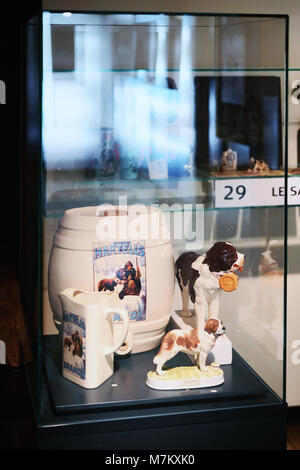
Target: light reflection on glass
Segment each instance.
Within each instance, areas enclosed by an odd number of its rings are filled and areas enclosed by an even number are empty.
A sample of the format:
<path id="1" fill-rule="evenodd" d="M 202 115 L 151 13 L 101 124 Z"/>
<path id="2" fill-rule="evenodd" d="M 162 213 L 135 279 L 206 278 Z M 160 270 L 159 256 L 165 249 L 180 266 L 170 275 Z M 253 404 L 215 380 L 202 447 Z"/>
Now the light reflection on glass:
<path id="1" fill-rule="evenodd" d="M 152 174 L 152 179 L 157 179 L 189 175 L 184 166 L 189 164 L 193 150 L 194 132 L 193 126 L 194 94 L 190 45 L 191 39 L 190 17 L 183 17 L 181 31 L 177 28 L 181 44 L 180 49 L 179 68 L 170 70 L 168 37 L 169 33 L 169 17 L 165 15 L 153 16 L 153 27 L 148 31 L 149 37 L 148 58 L 142 58 L 148 62 L 149 68 L 130 71 L 116 68 L 116 55 L 121 44 L 125 51 L 128 45 L 135 55 L 132 59 L 133 67 L 139 60 L 139 45 L 140 35 L 128 31 L 124 25 L 117 27 L 74 24 L 74 71 L 58 72 L 52 70 L 52 55 L 58 51 L 52 51 L 51 28 L 51 13 L 44 13 L 43 108 L 43 143 L 44 157 L 48 168 L 84 169 L 87 161 L 97 154 L 100 139 L 99 134 L 101 127 L 114 128 L 114 137 L 120 149 L 120 155 L 134 159 L 136 168 Z M 152 18 L 140 16 L 132 17 L 132 22 L 139 20 L 140 24 Z M 99 14 L 102 24 L 109 18 Z"/>

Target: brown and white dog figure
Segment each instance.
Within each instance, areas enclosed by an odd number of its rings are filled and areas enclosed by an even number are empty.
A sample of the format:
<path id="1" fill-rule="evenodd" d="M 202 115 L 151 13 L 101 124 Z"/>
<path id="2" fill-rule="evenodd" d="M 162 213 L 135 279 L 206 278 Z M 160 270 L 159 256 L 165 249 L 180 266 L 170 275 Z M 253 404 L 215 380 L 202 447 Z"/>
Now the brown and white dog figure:
<path id="1" fill-rule="evenodd" d="M 209 351 L 215 346 L 216 338 L 224 333 L 225 329 L 222 324 L 221 320 L 215 319 L 211 319 L 206 322 L 204 329 L 198 329 L 188 330 L 176 329 L 172 330 L 165 335 L 162 341 L 159 352 L 154 358 L 153 362 L 157 365 L 156 371 L 158 375 L 162 375 L 165 373 L 162 369 L 163 365 L 180 351 L 192 355 L 196 356 L 198 368 L 202 371 L 207 371 L 206 361 Z"/>
<path id="2" fill-rule="evenodd" d="M 236 248 L 229 242 L 216 242 L 211 249 L 203 255 L 193 252 L 186 252 L 179 256 L 175 264 L 175 273 L 181 290 L 182 300 L 182 316 L 188 317 L 192 316 L 189 306 L 190 298 L 194 306 L 198 328 L 204 328 L 206 312 L 209 318 L 219 319 L 220 290 L 219 279 L 222 275 L 243 269 L 244 259 L 244 255 L 237 252 Z"/>

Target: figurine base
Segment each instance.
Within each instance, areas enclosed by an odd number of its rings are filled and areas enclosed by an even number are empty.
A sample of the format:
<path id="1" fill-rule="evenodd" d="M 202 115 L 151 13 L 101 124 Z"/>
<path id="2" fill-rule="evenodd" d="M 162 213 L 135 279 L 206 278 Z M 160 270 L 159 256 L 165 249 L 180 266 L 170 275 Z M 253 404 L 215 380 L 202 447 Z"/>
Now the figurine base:
<path id="1" fill-rule="evenodd" d="M 159 375 L 154 371 L 148 371 L 146 383 L 148 387 L 160 390 L 173 390 L 199 388 L 214 387 L 224 383 L 224 375 L 222 370 L 218 367 L 208 366 L 208 371 L 202 371 L 196 366 L 184 366 L 180 367 L 176 367 L 165 371 L 164 375 Z"/>

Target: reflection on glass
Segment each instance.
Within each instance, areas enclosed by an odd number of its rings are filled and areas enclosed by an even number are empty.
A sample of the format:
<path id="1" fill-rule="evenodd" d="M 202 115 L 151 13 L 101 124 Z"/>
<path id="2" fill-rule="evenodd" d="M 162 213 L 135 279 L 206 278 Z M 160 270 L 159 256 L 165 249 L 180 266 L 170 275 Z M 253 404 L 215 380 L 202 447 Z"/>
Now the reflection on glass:
<path id="1" fill-rule="evenodd" d="M 203 255 L 217 241 L 230 241 L 246 258 L 238 289 L 229 295 L 223 293 L 220 312 L 233 347 L 278 394 L 282 394 L 283 283 L 283 261 L 284 207 L 218 210 L 214 206 L 215 177 L 250 177 L 279 175 L 283 168 L 282 123 L 285 44 L 276 43 L 276 53 L 270 54 L 270 46 L 264 51 L 258 37 L 264 37 L 264 43 L 272 43 L 275 35 L 282 37 L 283 22 L 227 18 L 167 15 L 95 14 L 76 14 L 68 15 L 43 13 L 43 152 L 46 186 L 44 230 L 45 274 L 46 279 L 53 236 L 61 216 L 70 208 L 83 208 L 102 204 L 139 203 L 159 206 L 170 221 L 172 244 L 176 258 L 185 250 L 196 250 Z M 52 316 L 49 301 L 45 300 L 45 329 L 53 334 Z M 180 308 L 180 293 L 177 289 L 174 300 L 174 309 Z M 62 39 L 68 37 L 68 48 Z"/>
<path id="2" fill-rule="evenodd" d="M 76 181 L 79 185 L 88 177 L 90 181 L 102 179 L 123 180 L 173 180 L 207 176 L 213 169 L 221 174 L 227 165 L 223 163 L 226 155 L 234 155 L 234 165 L 229 165 L 228 169 L 255 175 L 282 169 L 282 154 L 281 119 L 282 100 L 280 83 L 282 74 L 279 67 L 268 73 L 248 70 L 247 66 L 253 59 L 255 44 L 245 40 L 245 35 L 256 37 L 259 30 L 269 35 L 266 23 L 258 22 L 255 26 L 249 21 L 240 26 L 235 20 L 222 22 L 215 18 L 200 19 L 192 16 L 144 15 L 89 15 L 73 14 L 69 17 L 45 12 L 43 34 L 43 149 L 49 184 L 48 191 L 56 189 L 50 183 L 58 171 L 62 187 L 69 188 Z M 238 68 L 227 49 L 230 37 L 232 46 L 238 55 Z M 284 66 L 279 50 L 276 65 Z M 110 129 L 112 134 L 108 140 L 106 134 Z"/>

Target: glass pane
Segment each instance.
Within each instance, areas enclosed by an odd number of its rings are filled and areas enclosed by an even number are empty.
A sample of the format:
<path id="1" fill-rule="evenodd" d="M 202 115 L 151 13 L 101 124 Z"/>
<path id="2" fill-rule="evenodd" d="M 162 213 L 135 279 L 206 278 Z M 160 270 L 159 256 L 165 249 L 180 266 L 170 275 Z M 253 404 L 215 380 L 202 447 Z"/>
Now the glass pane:
<path id="1" fill-rule="evenodd" d="M 63 313 L 59 293 L 68 288 L 118 294 L 120 303 L 127 301 L 133 344 L 131 359 L 145 368 L 141 381 L 145 381 L 148 361 L 152 360 L 170 321 L 180 321 L 184 325 L 201 326 L 201 313 L 196 312 L 190 321 L 180 315 L 183 303 L 181 290 L 174 275 L 174 262 L 183 252 L 194 251 L 201 261 L 198 303 L 202 302 L 208 316 L 220 316 L 226 328 L 227 347 L 235 351 L 235 360 L 243 359 L 279 397 L 283 398 L 284 304 L 284 237 L 285 217 L 283 196 L 285 161 L 285 91 L 286 71 L 285 18 L 277 17 L 126 14 L 63 14 L 45 12 L 43 16 L 43 96 L 42 100 L 43 194 L 43 335 L 44 345 L 62 344 Z M 205 255 L 216 242 L 229 242 L 237 249 L 236 257 L 230 266 L 218 268 L 203 262 Z M 132 232 L 123 239 L 118 230 L 134 204 L 142 206 L 141 212 L 157 216 L 154 236 L 146 218 L 130 227 L 140 235 L 134 243 Z M 238 274 L 238 288 L 233 292 L 220 292 L 218 279 L 228 272 Z M 118 277 L 121 268 L 127 276 L 129 261 L 132 279 L 139 273 L 139 282 L 129 284 Z M 120 391 L 119 401 L 150 399 L 129 394 L 126 387 Z M 203 276 L 211 276 L 214 293 L 200 282 Z M 115 317 L 114 335 L 120 336 L 120 318 Z M 192 294 L 188 299 L 189 309 L 194 310 Z M 104 230 L 116 230 L 104 240 Z M 227 190 L 220 205 L 220 188 Z M 145 362 L 137 356 L 146 352 Z M 116 216 L 111 224 L 111 210 Z M 225 361 L 221 367 L 232 367 Z M 137 303 L 132 308 L 133 296 Z"/>

